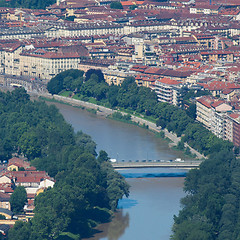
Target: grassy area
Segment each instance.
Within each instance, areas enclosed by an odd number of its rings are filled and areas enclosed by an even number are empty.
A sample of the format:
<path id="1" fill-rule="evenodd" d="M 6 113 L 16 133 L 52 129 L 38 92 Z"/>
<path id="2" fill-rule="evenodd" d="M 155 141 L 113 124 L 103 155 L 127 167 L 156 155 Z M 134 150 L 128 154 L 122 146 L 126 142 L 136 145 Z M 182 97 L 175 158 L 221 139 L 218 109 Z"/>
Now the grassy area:
<path id="1" fill-rule="evenodd" d="M 140 122 L 135 122 L 131 120 L 131 116 L 130 114 L 124 115 L 120 112 L 116 112 L 112 114 L 113 115 L 108 116 L 108 118 L 123 122 L 127 123 L 141 127 L 145 129 L 149 129 L 149 126 L 144 123 L 142 124 L 138 123 Z"/>
<path id="2" fill-rule="evenodd" d="M 95 104 L 101 106 L 109 108 L 111 108 L 110 104 L 106 101 L 108 100 L 104 101 L 98 101 L 94 98 L 93 97 L 89 97 L 82 95 L 78 93 L 79 94 L 75 94 L 72 98 L 74 98 L 74 99 L 83 101 Z"/>
<path id="3" fill-rule="evenodd" d="M 144 119 L 150 122 L 155 123 L 156 123 L 157 118 L 156 120 L 154 117 L 148 116 L 144 116 Z"/>
<path id="4" fill-rule="evenodd" d="M 119 108 L 120 111 L 125 113 L 135 115 L 133 116 L 138 117 L 153 123 L 156 123 L 156 119 L 154 117 L 150 116 L 146 116 L 142 114 L 135 112 L 137 111 L 133 111 L 129 109 L 127 109 Z"/>
<path id="5" fill-rule="evenodd" d="M 88 108 L 86 109 L 89 113 L 90 112 L 94 114 L 97 114 L 97 110 L 95 109 L 93 109 L 89 108 L 88 110 Z"/>
<path id="6" fill-rule="evenodd" d="M 71 104 L 60 100 L 57 100 L 53 98 L 48 98 L 40 96 L 39 99 L 50 102 L 55 102 L 67 105 L 72 106 Z"/>
<path id="7" fill-rule="evenodd" d="M 155 133 L 155 136 L 159 138 L 165 139 L 166 138 L 165 135 L 164 131 L 160 131 L 160 132 Z"/>
<path id="8" fill-rule="evenodd" d="M 39 99 L 50 102 L 60 103 L 63 104 L 77 108 L 81 109 L 85 109 L 85 107 L 81 106 L 79 106 L 73 105 L 67 102 L 59 100 L 53 99 L 48 98 L 40 96 Z"/>
<path id="9" fill-rule="evenodd" d="M 63 91 L 58 95 L 66 97 L 70 97 L 71 96 L 73 92 L 71 91 Z"/>
<path id="10" fill-rule="evenodd" d="M 78 235 L 72 234 L 74 233 L 66 232 L 62 232 L 57 239 L 60 240 L 78 240 L 80 236 Z"/>
<path id="11" fill-rule="evenodd" d="M 183 149 L 178 147 L 179 146 L 173 146 L 172 149 L 176 151 L 180 151 L 184 153 L 185 158 L 187 158 L 196 159 L 197 157 L 197 155 L 192 153 L 193 152 L 191 152 L 189 147 L 184 147 Z"/>

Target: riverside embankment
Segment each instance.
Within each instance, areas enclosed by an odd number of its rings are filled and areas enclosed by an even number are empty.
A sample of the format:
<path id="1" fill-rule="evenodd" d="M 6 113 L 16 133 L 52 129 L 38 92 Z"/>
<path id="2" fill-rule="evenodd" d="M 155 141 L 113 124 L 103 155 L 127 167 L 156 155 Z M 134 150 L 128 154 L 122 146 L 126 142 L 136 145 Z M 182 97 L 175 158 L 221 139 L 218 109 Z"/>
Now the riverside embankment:
<path id="1" fill-rule="evenodd" d="M 111 239 L 122 240 L 131 240 L 136 239 L 140 240 L 153 239 L 169 240 L 173 223 L 173 216 L 176 215 L 181 208 L 180 199 L 186 195 L 183 190 L 184 174 L 189 170 L 176 168 L 147 168 L 129 169 L 125 169 L 117 170 L 125 177 L 133 177 L 133 175 L 138 178 L 125 178 L 130 185 L 130 197 L 122 199 L 119 203 L 119 208 L 111 222 L 102 225 L 97 228 L 97 233 L 88 240 L 107 240 Z M 138 160 L 140 164 L 144 158 L 149 160 L 160 159 L 166 162 L 178 158 L 184 158 L 183 153 L 168 147 L 168 142 L 161 138 L 155 137 L 154 133 L 145 129 L 132 124 L 128 124 L 108 118 L 100 117 L 79 107 L 73 107 L 68 104 L 53 102 L 47 102 L 47 104 L 54 104 L 59 110 L 69 124 L 71 124 L 75 131 L 82 131 L 91 136 L 93 140 L 97 143 L 96 151 L 105 150 L 108 154 L 110 158 L 116 158 L 120 163 L 124 159 L 124 163 L 128 163 L 131 158 L 132 164 Z"/>
<path id="2" fill-rule="evenodd" d="M 57 95 L 53 95 L 45 93 L 42 93 L 38 95 L 41 96 L 47 99 L 55 101 L 60 102 L 66 103 L 76 107 L 83 107 L 87 109 L 93 109 L 95 110 L 97 115 L 105 117 L 107 117 L 115 112 L 119 112 L 119 110 L 115 110 L 91 103 L 67 97 Z M 136 123 L 140 126 L 147 126 L 149 130 L 159 133 L 164 130 L 165 137 L 166 137 L 172 141 L 170 142 L 169 143 L 169 147 L 176 146 L 181 139 L 181 138 L 170 132 L 169 133 L 167 129 L 161 129 L 161 127 L 157 127 L 155 123 L 152 122 L 131 114 L 131 121 Z M 201 159 L 206 158 L 201 154 L 187 144 L 185 142 L 185 147 L 189 147 L 191 153 L 196 155 L 198 159 Z M 124 115 L 128 113 L 120 112 Z"/>

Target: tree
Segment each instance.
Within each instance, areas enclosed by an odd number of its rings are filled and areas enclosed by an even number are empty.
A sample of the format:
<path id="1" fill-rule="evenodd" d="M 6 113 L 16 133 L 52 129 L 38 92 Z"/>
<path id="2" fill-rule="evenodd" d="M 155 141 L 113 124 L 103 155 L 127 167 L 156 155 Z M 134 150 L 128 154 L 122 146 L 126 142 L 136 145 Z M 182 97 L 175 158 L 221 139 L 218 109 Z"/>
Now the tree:
<path id="1" fill-rule="evenodd" d="M 27 201 L 27 194 L 25 188 L 23 186 L 19 186 L 17 187 L 16 187 L 13 193 L 10 198 L 11 210 L 16 214 L 21 213 L 23 212 L 23 208 Z"/>
<path id="2" fill-rule="evenodd" d="M 101 150 L 100 149 L 99 154 L 97 160 L 101 163 L 109 160 L 109 156 L 108 155 L 105 151 Z"/>
<path id="3" fill-rule="evenodd" d="M 88 81 L 92 76 L 94 74 L 96 75 L 95 78 L 96 81 L 99 82 L 105 81 L 104 78 L 104 76 L 101 70 L 99 69 L 90 69 L 86 72 L 85 77 L 85 81 Z M 97 75 L 97 79 L 96 77 Z"/>
<path id="4" fill-rule="evenodd" d="M 137 5 L 133 4 L 135 5 L 132 5 L 128 8 L 131 10 L 133 10 L 137 8 Z"/>
<path id="5" fill-rule="evenodd" d="M 9 239 L 41 240 L 46 239 L 56 239 L 61 235 L 64 239 L 64 233 L 74 234 L 82 237 L 91 234 L 92 229 L 98 223 L 109 220 L 111 216 L 110 209 L 115 210 L 117 202 L 124 194 L 128 195 L 128 186 L 124 179 L 115 174 L 113 168 L 109 167 L 106 174 L 106 169 L 103 165 L 107 162 L 108 156 L 104 151 L 100 151 L 98 158 L 96 158 L 96 143 L 87 135 L 81 132 L 75 134 L 72 127 L 64 121 L 64 119 L 55 106 L 48 106 L 42 102 L 31 102 L 24 89 L 19 89 L 16 91 L 4 93 L 0 93 L 0 156 L 4 159 L 8 160 L 17 151 L 28 156 L 32 166 L 34 166 L 39 170 L 43 170 L 48 172 L 50 176 L 55 177 L 56 181 L 53 189 L 48 189 L 36 197 L 35 202 L 35 215 L 30 223 L 17 223 L 9 233 Z M 11 196 L 10 202 L 14 213 L 21 213 L 27 200 L 26 192 L 24 188 L 19 185 Z M 60 78 L 65 81 L 65 85 L 71 86 L 69 83 L 74 79 L 80 80 L 82 77 L 79 71 L 71 70 L 70 71 L 61 73 Z M 89 93 L 94 94 L 98 76 L 92 73 L 93 78 L 85 83 L 89 83 Z M 114 181 L 116 181 L 117 185 L 114 190 Z M 91 83 L 96 84 L 90 89 Z M 106 84 L 102 82 L 99 84 Z"/>
<path id="6" fill-rule="evenodd" d="M 123 9 L 123 7 L 121 3 L 119 2 L 113 2 L 110 4 L 110 8 L 115 9 Z"/>
<path id="7" fill-rule="evenodd" d="M 31 226 L 29 222 L 26 223 L 22 221 L 16 221 L 12 229 L 11 227 L 8 233 L 8 239 L 11 240 L 17 240 L 15 239 L 22 240 L 29 240 L 30 235 L 31 231 Z"/>
<path id="8" fill-rule="evenodd" d="M 5 7 L 20 8 L 37 9 L 46 9 L 46 7 L 51 5 L 55 3 L 55 1 L 53 0 L 45 0 L 47 1 L 39 0 L 30 1 L 28 0 L 11 0 L 9 1 L 0 1 L 0 7 Z"/>
<path id="9" fill-rule="evenodd" d="M 74 79 L 80 78 L 83 76 L 84 72 L 79 70 L 74 69 L 70 69 L 62 72 L 58 74 L 49 81 L 47 85 L 47 90 L 52 94 L 57 94 L 66 88 L 71 88 L 72 83 L 76 80 Z"/>

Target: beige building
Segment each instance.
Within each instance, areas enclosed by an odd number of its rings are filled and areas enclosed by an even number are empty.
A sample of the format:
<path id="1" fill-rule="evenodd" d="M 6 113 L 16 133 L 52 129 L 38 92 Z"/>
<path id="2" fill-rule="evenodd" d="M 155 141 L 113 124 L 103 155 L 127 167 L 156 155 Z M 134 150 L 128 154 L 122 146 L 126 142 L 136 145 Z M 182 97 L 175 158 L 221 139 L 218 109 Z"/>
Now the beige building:
<path id="1" fill-rule="evenodd" d="M 10 195 L 9 194 L 0 192 L 0 208 L 11 210 L 10 201 L 9 203 L 10 199 Z"/>
<path id="2" fill-rule="evenodd" d="M 11 184 L 12 182 L 11 178 L 7 176 L 3 175 L 4 176 L 0 176 L 0 184 L 9 183 Z"/>
<path id="3" fill-rule="evenodd" d="M 135 72 L 130 70 L 130 68 L 133 66 L 126 63 L 117 63 L 114 65 L 112 65 L 108 67 L 109 68 L 103 71 L 103 72 L 105 80 L 109 85 L 121 85 L 122 82 L 128 77 L 133 77 L 135 76 Z"/>
<path id="4" fill-rule="evenodd" d="M 118 70 L 117 69 L 113 69 L 109 70 L 109 69 L 106 71 L 104 71 L 104 77 L 106 82 L 110 85 L 121 85 L 122 82 L 128 77 L 134 76 L 134 74 L 132 73 L 127 72 Z"/>
<path id="5" fill-rule="evenodd" d="M 104 59 L 104 60 L 97 59 L 93 59 L 89 60 L 82 59 L 79 63 L 78 65 L 78 69 L 83 71 L 86 72 L 91 69 L 98 69 L 102 71 L 107 70 L 110 65 L 114 63 L 111 62 L 110 64 L 110 61 Z"/>
<path id="6" fill-rule="evenodd" d="M 225 127 L 225 139 L 231 142 L 233 142 L 233 122 L 231 114 L 226 114 Z"/>
<path id="7" fill-rule="evenodd" d="M 211 119 L 212 115 L 211 104 L 212 103 L 214 102 L 214 98 L 210 96 L 205 96 L 198 98 L 196 102 L 196 112 L 197 116 L 196 120 L 202 123 L 209 129 L 211 129 Z"/>
<path id="8" fill-rule="evenodd" d="M 232 107 L 223 100 L 216 99 L 211 96 L 203 96 L 199 98 L 198 97 L 196 107 L 197 105 L 196 112 L 197 116 L 196 120 L 200 122 L 214 134 L 218 137 L 228 141 L 234 142 L 234 138 L 233 129 L 234 129 L 233 122 L 230 116 L 231 116 L 230 112 L 232 111 Z"/>
<path id="9" fill-rule="evenodd" d="M 81 59 L 85 58 L 89 56 L 88 50 L 84 46 L 80 45 L 65 46 L 63 47 L 44 49 L 35 49 L 25 50 L 21 43 L 16 43 L 8 44 L 6 48 L 0 49 L 0 73 L 3 73 L 7 75 L 20 76 L 27 76 L 35 78 L 39 78 L 47 81 L 57 74 L 63 71 L 70 69 L 78 69 Z"/>
<path id="10" fill-rule="evenodd" d="M 70 69 L 78 69 L 78 66 L 82 58 L 88 56 L 88 52 L 86 48 L 82 46 L 78 45 L 76 46 L 72 46 L 59 48 L 56 52 L 49 52 L 40 49 L 31 51 L 23 52 L 20 56 L 19 73 L 15 75 L 23 75 L 27 76 L 36 77 L 47 81 L 57 74 L 63 71 Z"/>
<path id="11" fill-rule="evenodd" d="M 228 112 L 232 110 L 232 107 L 221 100 L 218 101 L 211 104 L 212 109 L 211 124 L 211 132 L 215 134 L 218 137 L 224 139 L 226 139 L 226 119 L 227 117 L 226 112 Z M 228 127 L 230 127 L 229 125 Z"/>
<path id="12" fill-rule="evenodd" d="M 210 51 L 205 52 L 201 52 L 200 55 L 202 60 L 205 61 L 211 62 L 214 61 L 212 62 L 220 61 L 233 62 L 234 58 L 233 52 L 224 50 L 217 50 L 213 51 L 209 52 Z"/>
<path id="13" fill-rule="evenodd" d="M 19 75 L 20 67 L 20 53 L 21 53 L 23 48 L 21 44 L 19 44 L 21 43 L 13 45 L 13 46 L 6 49 L 5 48 L 4 55 L 4 68 L 3 72 L 6 74 L 13 75 Z"/>

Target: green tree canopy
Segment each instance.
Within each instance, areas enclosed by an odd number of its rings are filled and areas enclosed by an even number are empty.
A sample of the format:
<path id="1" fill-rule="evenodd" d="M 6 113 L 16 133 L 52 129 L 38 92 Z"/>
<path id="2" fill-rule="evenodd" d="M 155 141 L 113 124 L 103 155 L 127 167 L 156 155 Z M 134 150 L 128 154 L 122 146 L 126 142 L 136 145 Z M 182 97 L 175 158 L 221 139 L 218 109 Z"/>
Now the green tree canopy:
<path id="1" fill-rule="evenodd" d="M 17 239 L 34 240 L 50 239 L 67 236 L 73 236 L 73 239 L 88 236 L 92 233 L 92 228 L 98 224 L 107 221 L 111 218 L 111 212 L 115 210 L 119 199 L 124 195 L 128 196 L 129 192 L 129 186 L 119 174 L 115 173 L 111 165 L 105 166 L 108 156 L 104 151 L 100 151 L 97 159 L 96 147 L 96 143 L 87 135 L 81 132 L 74 133 L 73 128 L 64 121 L 63 117 L 54 105 L 48 106 L 43 102 L 39 101 L 30 101 L 29 97 L 24 89 L 16 89 L 16 91 L 4 93 L 0 92 L 0 144 L 0 153 L 4 160 L 10 159 L 13 153 L 18 153 L 27 156 L 33 166 L 40 170 L 46 171 L 57 180 L 53 189 L 48 189 L 36 197 L 35 204 L 35 217 L 28 223 L 18 223 L 9 231 L 9 240 Z M 21 213 L 26 202 L 26 192 L 24 187 L 18 186 L 11 196 L 10 202 L 14 213 Z M 62 74 L 66 82 L 71 78 Z M 117 187 L 110 183 L 115 181 L 117 182 Z M 71 71 L 73 78 L 79 77 L 79 73 L 75 77 Z M 24 236 L 18 238 L 18 235 Z M 113 187 L 115 195 L 113 195 Z"/>
<path id="2" fill-rule="evenodd" d="M 110 7 L 110 8 L 115 9 L 123 9 L 123 7 L 121 3 L 119 2 L 111 2 Z"/>
<path id="3" fill-rule="evenodd" d="M 25 188 L 23 186 L 19 186 L 17 187 L 16 187 L 13 193 L 10 198 L 11 210 L 16 214 L 21 213 L 23 212 L 23 208 L 27 201 L 27 194 Z"/>

